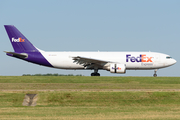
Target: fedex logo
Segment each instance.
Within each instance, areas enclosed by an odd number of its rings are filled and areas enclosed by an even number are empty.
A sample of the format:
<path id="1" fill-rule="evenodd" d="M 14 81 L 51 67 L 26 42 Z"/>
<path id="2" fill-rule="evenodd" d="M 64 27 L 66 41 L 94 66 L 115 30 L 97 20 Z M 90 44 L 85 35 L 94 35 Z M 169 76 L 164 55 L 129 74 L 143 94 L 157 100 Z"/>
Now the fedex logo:
<path id="1" fill-rule="evenodd" d="M 118 70 L 121 70 L 121 68 L 119 67 L 115 68 Z M 113 66 L 112 69 L 115 69 Z"/>
<path id="2" fill-rule="evenodd" d="M 25 39 L 19 38 L 18 39 L 12 38 L 12 42 L 25 42 Z"/>
<path id="3" fill-rule="evenodd" d="M 136 57 L 132 56 L 130 55 L 132 54 L 127 54 L 126 57 L 126 62 L 130 62 L 128 61 L 135 62 L 152 62 L 152 58 L 154 57 L 148 57 L 144 54 L 140 54 L 142 55 Z"/>

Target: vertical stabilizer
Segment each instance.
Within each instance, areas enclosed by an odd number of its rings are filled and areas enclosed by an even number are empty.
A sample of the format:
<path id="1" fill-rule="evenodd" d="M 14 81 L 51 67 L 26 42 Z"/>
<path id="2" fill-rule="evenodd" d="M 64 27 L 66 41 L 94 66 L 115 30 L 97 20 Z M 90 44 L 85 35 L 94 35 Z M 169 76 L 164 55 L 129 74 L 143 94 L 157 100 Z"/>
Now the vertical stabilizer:
<path id="1" fill-rule="evenodd" d="M 4 25 L 4 26 L 9 37 L 11 43 L 13 47 L 15 52 L 21 52 L 19 53 L 24 52 L 33 52 L 38 51 L 33 45 L 16 27 L 12 25 Z"/>

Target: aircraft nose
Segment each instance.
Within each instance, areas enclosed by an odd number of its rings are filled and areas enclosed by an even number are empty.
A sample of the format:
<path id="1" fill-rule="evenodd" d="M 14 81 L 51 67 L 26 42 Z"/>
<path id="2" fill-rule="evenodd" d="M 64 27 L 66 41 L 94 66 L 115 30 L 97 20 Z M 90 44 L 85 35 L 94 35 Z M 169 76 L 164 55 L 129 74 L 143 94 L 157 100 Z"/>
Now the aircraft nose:
<path id="1" fill-rule="evenodd" d="M 177 62 L 174 58 L 172 63 L 175 64 Z"/>
<path id="2" fill-rule="evenodd" d="M 177 61 L 174 59 L 169 59 L 167 62 L 167 66 L 169 66 L 174 65 Z"/>

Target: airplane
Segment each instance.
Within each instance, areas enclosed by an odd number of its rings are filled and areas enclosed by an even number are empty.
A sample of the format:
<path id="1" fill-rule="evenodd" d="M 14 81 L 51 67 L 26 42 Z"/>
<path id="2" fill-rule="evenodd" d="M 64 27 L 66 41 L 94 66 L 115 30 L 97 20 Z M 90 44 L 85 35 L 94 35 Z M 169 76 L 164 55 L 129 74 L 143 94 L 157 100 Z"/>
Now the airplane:
<path id="1" fill-rule="evenodd" d="M 12 52 L 4 51 L 7 55 L 13 57 L 33 63 L 49 67 L 61 69 L 81 70 L 83 69 L 90 70 L 94 70 L 94 72 L 90 74 L 92 75 L 90 76 L 100 76 L 100 75 L 97 70 L 106 70 L 111 72 L 112 73 L 118 73 L 122 74 L 126 73 L 126 70 L 154 70 L 154 72 L 153 76 L 156 77 L 158 73 L 156 73 L 158 69 L 168 67 L 176 63 L 176 60 L 171 57 L 168 55 L 162 53 L 152 52 L 47 52 L 39 49 L 32 44 L 15 26 L 11 25 L 4 25 L 4 26 L 9 37 L 11 43 L 14 49 L 14 52 Z"/>

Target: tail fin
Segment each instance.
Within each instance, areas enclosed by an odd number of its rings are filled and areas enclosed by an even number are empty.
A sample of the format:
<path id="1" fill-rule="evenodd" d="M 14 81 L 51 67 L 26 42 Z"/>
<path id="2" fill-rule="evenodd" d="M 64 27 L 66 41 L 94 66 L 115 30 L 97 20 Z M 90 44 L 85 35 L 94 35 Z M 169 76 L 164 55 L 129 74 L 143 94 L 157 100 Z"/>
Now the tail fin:
<path id="1" fill-rule="evenodd" d="M 12 25 L 4 25 L 4 26 L 9 37 L 11 43 L 13 47 L 15 52 L 21 52 L 19 53 L 24 52 L 33 52 L 38 51 L 33 45 L 16 27 Z"/>

